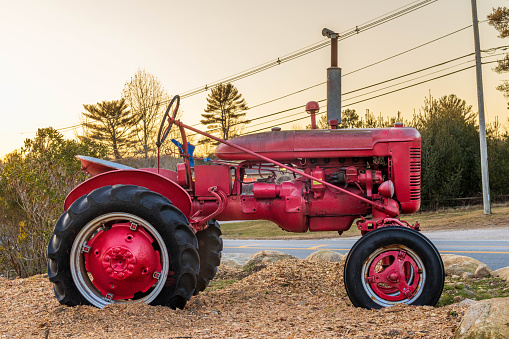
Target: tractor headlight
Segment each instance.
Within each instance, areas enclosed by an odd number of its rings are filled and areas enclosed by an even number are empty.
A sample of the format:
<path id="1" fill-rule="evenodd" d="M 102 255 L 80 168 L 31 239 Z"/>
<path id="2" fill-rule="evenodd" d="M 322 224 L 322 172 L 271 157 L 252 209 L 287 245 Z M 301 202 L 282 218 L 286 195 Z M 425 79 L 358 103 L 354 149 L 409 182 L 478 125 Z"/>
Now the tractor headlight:
<path id="1" fill-rule="evenodd" d="M 392 198 L 394 194 L 394 185 L 392 181 L 390 180 L 383 182 L 379 187 L 378 189 L 378 193 L 382 196 L 386 198 Z"/>

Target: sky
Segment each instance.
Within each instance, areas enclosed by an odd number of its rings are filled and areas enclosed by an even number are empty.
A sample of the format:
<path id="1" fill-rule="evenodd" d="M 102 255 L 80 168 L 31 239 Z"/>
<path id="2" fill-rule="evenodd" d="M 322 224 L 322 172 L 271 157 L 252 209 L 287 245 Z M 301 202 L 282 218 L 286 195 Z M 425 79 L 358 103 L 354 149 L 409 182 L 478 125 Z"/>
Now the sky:
<path id="1" fill-rule="evenodd" d="M 151 0 L 146 1 L 112 0 L 69 1 L 65 0 L 0 0 L 0 112 L 2 119 L 0 126 L 0 157 L 22 147 L 25 139 L 34 137 L 38 128 L 48 127 L 63 128 L 79 124 L 84 104 L 120 99 L 125 84 L 138 69 L 144 69 L 158 78 L 170 96 L 195 89 L 284 56 L 325 39 L 320 33 L 324 27 L 341 33 L 414 2 L 410 0 L 306 1 L 302 0 L 214 1 L 197 0 L 193 1 Z M 472 24 L 471 0 L 438 0 L 428 6 L 339 42 L 339 64 L 344 74 L 420 45 Z M 425 98 L 431 95 L 435 98 L 454 93 L 478 111 L 475 68 L 354 105 L 348 104 L 472 65 L 474 57 L 470 56 L 437 68 L 360 92 L 343 96 L 343 108 L 355 109 L 361 117 L 368 111 L 392 117 L 399 111 L 406 120 L 422 108 Z M 233 83 L 251 107 L 326 81 L 326 68 L 330 66 L 330 46 Z M 431 66 L 474 52 L 473 29 L 469 28 L 448 37 L 369 68 L 344 77 L 342 81 L 343 93 Z M 496 74 L 492 69 L 496 64 L 483 65 L 483 80 L 486 121 L 491 124 L 498 117 L 504 128 L 509 129 L 507 101 L 495 87 L 509 76 Z M 251 119 L 326 98 L 326 86 L 322 85 L 249 110 L 246 118 Z M 481 48 L 485 50 L 509 44 L 509 39 L 500 39 L 496 30 L 484 22 L 494 6 L 509 6 L 507 0 L 477 0 Z M 199 123 L 209 91 L 181 100 L 182 121 L 190 125 Z M 250 130 L 277 125 L 289 130 L 296 124 L 283 122 L 306 116 L 301 109 L 252 122 Z M 369 94 L 368 92 L 442 69 L 450 66 L 454 68 Z M 64 136 L 73 138 L 73 131 L 63 129 Z M 505 51 L 499 49 L 483 56 L 497 55 Z M 495 61 L 497 56 L 484 58 L 483 62 Z M 308 120 L 301 120 L 300 124 L 309 124 Z"/>

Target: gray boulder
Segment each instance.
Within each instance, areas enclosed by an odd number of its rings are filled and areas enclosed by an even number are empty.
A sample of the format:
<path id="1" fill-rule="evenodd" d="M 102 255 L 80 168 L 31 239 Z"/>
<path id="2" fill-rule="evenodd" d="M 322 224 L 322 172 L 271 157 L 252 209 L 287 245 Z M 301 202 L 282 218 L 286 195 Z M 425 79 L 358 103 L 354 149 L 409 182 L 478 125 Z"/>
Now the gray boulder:
<path id="1" fill-rule="evenodd" d="M 244 253 L 223 253 L 222 256 L 221 260 L 221 264 L 224 265 L 236 268 L 240 268 L 247 262 L 251 259 L 251 255 Z"/>
<path id="2" fill-rule="evenodd" d="M 344 255 L 330 250 L 321 250 L 314 252 L 307 257 L 306 260 L 312 261 L 331 262 L 340 262 L 344 257 Z"/>
<path id="3" fill-rule="evenodd" d="M 244 269 L 249 269 L 256 266 L 262 265 L 269 262 L 275 262 L 280 260 L 289 259 L 297 259 L 296 257 L 279 251 L 271 250 L 263 250 L 253 254 L 250 259 L 250 260 L 246 262 L 243 266 Z"/>
<path id="4" fill-rule="evenodd" d="M 479 265 L 474 273 L 474 277 L 477 278 L 483 278 L 492 276 L 493 272 L 492 271 L 487 265 L 483 264 L 482 264 L 480 265 Z"/>
<path id="5" fill-rule="evenodd" d="M 286 259 L 296 259 L 296 257 L 279 251 L 271 250 L 263 250 L 253 254 L 251 257 L 251 260 L 258 260 L 262 262 L 273 262 Z"/>
<path id="6" fill-rule="evenodd" d="M 472 273 L 476 277 L 484 277 L 492 275 L 492 271 L 486 265 L 475 259 L 469 257 L 450 254 L 443 254 L 441 255 L 443 262 L 446 275 L 451 276 L 455 275 L 462 276 L 465 272 Z M 476 276 L 476 272 L 479 266 L 484 266 L 477 272 L 479 276 Z"/>
<path id="7" fill-rule="evenodd" d="M 455 338 L 459 339 L 476 338 L 509 338 L 509 297 L 504 298 L 499 298 L 483 300 L 472 304 L 469 307 L 466 311 L 461 322 L 456 331 Z"/>
<path id="8" fill-rule="evenodd" d="M 509 282 L 509 267 L 504 267 L 506 268 L 501 268 L 497 270 L 496 269 L 493 273 L 494 276 L 505 280 L 508 282 Z"/>

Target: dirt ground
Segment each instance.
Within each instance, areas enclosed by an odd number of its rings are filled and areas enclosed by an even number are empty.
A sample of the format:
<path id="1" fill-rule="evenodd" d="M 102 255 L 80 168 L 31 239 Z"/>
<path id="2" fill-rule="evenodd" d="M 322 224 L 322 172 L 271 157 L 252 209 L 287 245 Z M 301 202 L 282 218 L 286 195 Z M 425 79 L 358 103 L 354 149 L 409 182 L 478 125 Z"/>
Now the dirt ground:
<path id="1" fill-rule="evenodd" d="M 233 283 L 233 279 L 238 279 L 239 270 L 221 265 L 217 278 L 206 291 L 191 299 L 184 310 L 172 310 L 165 307 L 134 304 L 128 305 L 113 305 L 100 309 L 89 306 L 67 307 L 59 304 L 53 294 L 52 285 L 44 274 L 25 279 L 8 280 L 0 277 L 0 338 L 130 338 L 134 337 L 157 338 L 359 338 L 452 338 L 464 310 L 455 305 L 438 308 L 401 305 L 381 310 L 367 310 L 354 307 L 350 302 L 345 291 L 342 277 L 343 263 L 324 263 L 293 259 L 268 264 L 265 268 Z"/>

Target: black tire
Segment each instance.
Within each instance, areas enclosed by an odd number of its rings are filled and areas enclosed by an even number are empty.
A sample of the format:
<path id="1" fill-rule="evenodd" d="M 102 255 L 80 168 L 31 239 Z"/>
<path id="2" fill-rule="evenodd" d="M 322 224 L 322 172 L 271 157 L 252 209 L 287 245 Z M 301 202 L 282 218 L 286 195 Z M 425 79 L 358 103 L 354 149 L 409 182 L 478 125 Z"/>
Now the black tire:
<path id="1" fill-rule="evenodd" d="M 54 293 L 60 303 L 71 306 L 78 305 L 91 305 L 103 307 L 111 302 L 93 284 L 91 274 L 87 269 L 82 248 L 93 237 L 101 231 L 106 233 L 112 229 L 111 224 L 127 226 L 129 222 L 135 223 L 153 240 L 152 244 L 148 241 L 145 249 L 155 251 L 160 258 L 161 273 L 158 279 L 155 271 L 153 277 L 158 280 L 150 287 L 151 281 L 146 292 L 140 291 L 127 300 L 117 300 L 113 302 L 140 302 L 168 306 L 174 309 L 184 307 L 187 301 L 193 294 L 196 284 L 196 276 L 199 271 L 199 258 L 197 250 L 197 240 L 182 212 L 172 205 L 168 199 L 145 188 L 132 185 L 114 185 L 101 187 L 77 199 L 58 220 L 48 246 L 48 276 L 50 281 L 54 283 Z M 115 282 L 124 287 L 130 282 L 125 280 Z M 100 249 L 106 254 L 106 246 Z M 152 255 L 151 260 L 157 262 Z"/>
<path id="2" fill-rule="evenodd" d="M 198 241 L 198 251 L 200 259 L 200 271 L 197 277 L 197 282 L 194 294 L 196 295 L 200 292 L 206 289 L 211 280 L 214 278 L 217 272 L 217 268 L 220 264 L 223 247 L 223 242 L 221 237 L 222 233 L 218 222 L 212 219 L 208 222 L 208 226 L 205 230 L 195 233 Z"/>
<path id="3" fill-rule="evenodd" d="M 445 274 L 442 260 L 439 253 L 430 240 L 420 233 L 411 229 L 398 226 L 388 226 L 370 232 L 357 241 L 348 254 L 344 269 L 344 281 L 346 290 L 350 299 L 355 306 L 371 309 L 378 309 L 400 303 L 404 303 L 412 305 L 429 305 L 433 306 L 438 302 L 443 289 Z M 387 266 L 382 268 L 384 262 Z"/>

